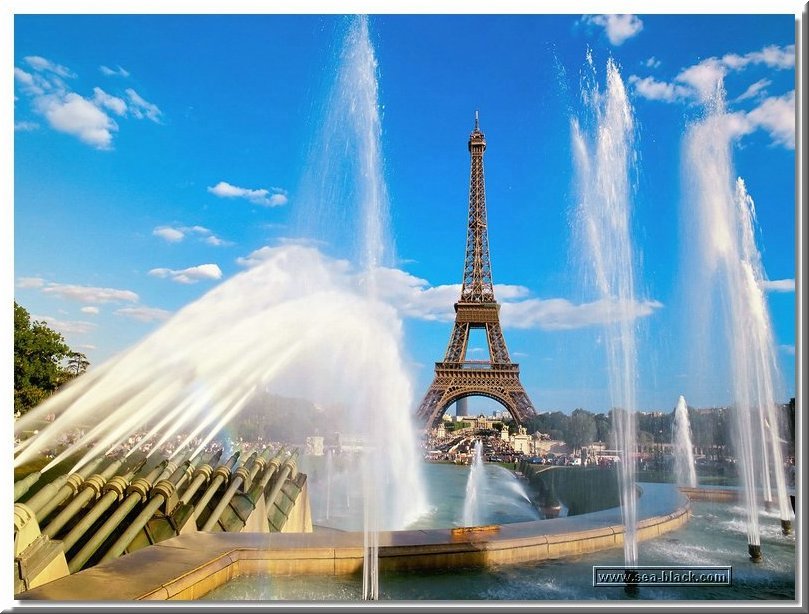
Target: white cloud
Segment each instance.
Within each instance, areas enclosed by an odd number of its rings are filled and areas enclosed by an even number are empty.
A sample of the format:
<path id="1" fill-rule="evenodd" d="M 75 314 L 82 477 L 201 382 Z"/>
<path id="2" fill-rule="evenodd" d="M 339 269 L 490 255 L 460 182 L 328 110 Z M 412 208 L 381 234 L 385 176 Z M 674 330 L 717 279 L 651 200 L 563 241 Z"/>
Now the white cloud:
<path id="1" fill-rule="evenodd" d="M 536 328 L 546 330 L 566 330 L 649 316 L 663 305 L 657 301 L 651 300 L 626 304 L 603 300 L 577 305 L 565 299 L 526 299 L 530 291 L 521 285 L 495 285 L 495 295 L 501 305 L 501 323 L 504 327 L 521 329 Z M 402 316 L 423 320 L 451 322 L 455 316 L 453 306 L 460 296 L 461 284 L 455 284 L 430 287 L 428 282 L 398 269 L 378 269 L 374 274 L 375 289 L 379 297 L 395 307 Z"/>
<path id="2" fill-rule="evenodd" d="M 602 299 L 590 303 L 574 304 L 565 299 L 555 298 L 553 299 L 530 299 L 516 303 L 503 302 L 501 309 L 501 322 L 504 327 L 523 329 L 536 328 L 547 330 L 566 330 L 618 322 L 624 320 L 632 320 L 650 315 L 663 306 L 657 301 L 652 300 L 624 302 Z"/>
<path id="3" fill-rule="evenodd" d="M 180 270 L 174 270 L 166 268 L 156 268 L 149 271 L 149 275 L 161 278 L 167 278 L 177 283 L 190 284 L 196 283 L 201 280 L 212 279 L 220 279 L 222 276 L 222 270 L 215 264 L 204 264 Z"/>
<path id="4" fill-rule="evenodd" d="M 649 316 L 662 307 L 660 302 L 653 300 L 637 301 L 625 303 L 603 300 L 577 305 L 565 299 L 539 299 L 529 298 L 530 290 L 522 285 L 495 284 L 494 292 L 501 306 L 501 322 L 504 327 L 552 330 L 566 330 Z M 450 322 L 455 318 L 454 305 L 460 298 L 461 284 L 450 284 L 431 286 L 428 281 L 400 269 L 390 268 L 378 268 L 371 272 L 375 296 L 397 310 L 401 317 L 427 321 Z M 254 266 L 277 257 L 299 257 L 287 247 L 272 247 L 266 246 L 252 252 L 249 256 L 236 260 L 242 266 Z M 369 282 L 367 272 L 353 273 L 348 261 L 329 261 L 335 275 L 346 274 L 346 280 L 358 287 L 365 287 Z"/>
<path id="5" fill-rule="evenodd" d="M 761 285 L 765 291 L 778 292 L 795 292 L 795 279 L 783 279 L 781 280 L 764 280 Z"/>
<path id="6" fill-rule="evenodd" d="M 239 257 L 236 259 L 236 263 L 241 266 L 249 268 L 253 267 L 271 258 L 275 253 L 276 249 L 268 246 L 264 246 L 256 250 L 255 250 L 245 257 Z"/>
<path id="7" fill-rule="evenodd" d="M 104 76 L 119 76 L 124 78 L 129 77 L 130 73 L 119 65 L 114 70 L 104 65 L 103 65 L 98 68 Z"/>
<path id="8" fill-rule="evenodd" d="M 85 306 L 80 309 L 81 312 L 86 313 L 92 315 L 98 315 L 100 312 L 99 308 L 95 306 Z"/>
<path id="9" fill-rule="evenodd" d="M 113 112 L 119 116 L 124 116 L 127 111 L 127 105 L 125 101 L 119 97 L 113 96 L 107 93 L 99 87 L 95 87 L 93 91 L 94 95 L 93 101 L 97 106 L 106 108 Z"/>
<path id="10" fill-rule="evenodd" d="M 760 79 L 749 86 L 746 91 L 735 99 L 735 102 L 757 97 L 760 94 L 765 93 L 765 88 L 771 85 L 771 81 L 764 79 Z"/>
<path id="11" fill-rule="evenodd" d="M 14 127 L 15 132 L 29 132 L 35 130 L 39 128 L 39 124 L 35 122 L 25 121 L 21 121 L 19 122 L 15 122 Z"/>
<path id="12" fill-rule="evenodd" d="M 759 51 L 750 52 L 742 56 L 735 54 L 726 54 L 721 60 L 725 65 L 734 70 L 739 70 L 744 68 L 751 64 L 763 64 L 771 68 L 780 69 L 786 69 L 794 67 L 795 63 L 795 47 L 794 44 L 782 48 L 776 45 L 771 45 L 763 48 Z"/>
<path id="13" fill-rule="evenodd" d="M 755 127 L 742 110 L 737 112 L 729 113 L 713 118 L 709 118 L 705 121 L 716 121 L 719 127 L 721 127 L 731 139 L 737 139 L 754 131 Z"/>
<path id="14" fill-rule="evenodd" d="M 160 227 L 156 227 L 153 231 L 152 234 L 169 242 L 178 242 L 183 240 L 185 236 L 184 232 L 176 228 L 164 226 Z"/>
<path id="15" fill-rule="evenodd" d="M 396 308 L 403 316 L 430 321 L 451 321 L 454 316 L 453 304 L 460 298 L 461 284 L 445 285 L 430 287 L 426 280 L 413 276 L 399 269 L 381 268 L 373 271 L 375 290 L 381 298 Z"/>
<path id="16" fill-rule="evenodd" d="M 694 99 L 704 102 L 710 100 L 721 86 L 729 72 L 738 71 L 751 64 L 763 64 L 774 69 L 787 69 L 794 66 L 794 45 L 779 47 L 773 45 L 744 55 L 727 54 L 721 58 L 711 57 L 680 71 L 673 82 L 669 83 L 649 77 L 629 76 L 628 82 L 633 85 L 635 94 L 651 100 L 674 102 Z M 785 94 L 766 98 L 759 106 L 748 112 L 741 111 L 727 112 L 724 121 L 730 134 L 737 137 L 762 129 L 768 133 L 774 143 L 790 149 L 795 148 L 795 95 L 794 90 Z M 737 102 L 761 96 L 772 82 L 767 79 L 761 79 L 749 85 L 734 101 Z"/>
<path id="17" fill-rule="evenodd" d="M 656 68 L 660 66 L 661 65 L 661 61 L 653 56 L 652 56 L 645 60 L 645 61 L 641 63 L 648 68 Z"/>
<path id="18" fill-rule="evenodd" d="M 43 293 L 59 297 L 60 298 L 86 303 L 131 302 L 136 302 L 140 299 L 134 291 L 77 285 L 52 282 L 42 289 Z"/>
<path id="19" fill-rule="evenodd" d="M 271 207 L 283 205 L 287 203 L 288 199 L 285 191 L 280 188 L 270 188 L 274 193 L 270 195 L 270 190 L 262 188 L 260 189 L 249 189 L 236 186 L 224 181 L 221 181 L 213 187 L 207 187 L 208 192 L 222 198 L 243 198 L 255 204 Z"/>
<path id="20" fill-rule="evenodd" d="M 40 56 L 27 56 L 24 59 L 29 66 L 31 66 L 34 70 L 42 72 L 51 72 L 61 77 L 70 78 L 75 78 L 76 75 L 66 67 L 56 64 Z"/>
<path id="21" fill-rule="evenodd" d="M 686 98 L 690 93 L 688 89 L 680 85 L 656 80 L 653 76 L 640 78 L 635 75 L 629 75 L 628 82 L 633 86 L 636 93 L 644 98 L 651 100 L 660 100 L 668 102 L 672 102 Z"/>
<path id="22" fill-rule="evenodd" d="M 162 321 L 167 319 L 171 316 L 171 312 L 162 309 L 143 306 L 139 307 L 133 307 L 117 309 L 114 314 L 124 316 L 142 322 Z"/>
<path id="23" fill-rule="evenodd" d="M 51 328 L 61 333 L 66 334 L 72 333 L 75 334 L 85 334 L 96 328 L 96 324 L 84 321 L 71 321 L 61 320 L 48 316 L 32 315 L 30 319 L 37 321 L 45 322 Z"/>
<path id="24" fill-rule="evenodd" d="M 156 105 L 145 100 L 132 88 L 127 88 L 125 92 L 129 98 L 130 102 L 130 110 L 133 116 L 139 119 L 146 117 L 154 122 L 159 123 L 162 112 Z"/>
<path id="25" fill-rule="evenodd" d="M 175 227 L 169 226 L 163 226 L 157 227 L 153 230 L 152 234 L 161 238 L 169 242 L 177 242 L 181 241 L 188 235 L 195 235 L 203 242 L 209 245 L 216 246 L 228 246 L 233 244 L 214 235 L 208 228 L 197 225 L 194 226 L 179 226 Z"/>
<path id="26" fill-rule="evenodd" d="M 38 277 L 19 277 L 16 286 L 19 288 L 42 288 L 45 284 L 45 279 Z"/>
<path id="27" fill-rule="evenodd" d="M 585 23 L 596 25 L 604 28 L 608 39 L 612 45 L 617 46 L 622 44 L 627 40 L 637 35 L 643 29 L 643 22 L 636 15 L 628 14 L 619 15 L 615 14 L 608 15 L 589 15 L 582 18 Z"/>
<path id="28" fill-rule="evenodd" d="M 771 44 L 759 51 L 750 52 L 744 55 L 727 54 L 722 57 L 709 57 L 696 64 L 682 69 L 675 79 L 676 85 L 631 75 L 629 80 L 646 88 L 645 91 L 636 89 L 638 94 L 651 99 L 672 102 L 688 98 L 695 98 L 702 101 L 710 99 L 715 93 L 717 88 L 729 72 L 737 72 L 752 64 L 763 64 L 772 69 L 781 70 L 792 68 L 794 64 L 795 49 L 793 44 L 782 48 Z M 754 96 L 771 83 L 763 78 L 752 85 L 735 100 L 743 100 Z M 672 88 L 679 87 L 678 95 L 663 95 L 670 90 L 665 87 Z"/>
<path id="29" fill-rule="evenodd" d="M 29 73 L 15 66 L 14 71 L 15 79 L 19 82 L 24 92 L 32 96 L 37 96 L 42 95 L 48 90 L 54 89 L 52 85 L 47 79 L 39 75 Z"/>
<path id="30" fill-rule="evenodd" d="M 44 92 L 42 90 L 34 81 L 33 75 L 15 66 L 14 71 L 14 76 L 17 81 L 21 83 L 21 85 L 33 94 L 40 94 Z"/>
<path id="31" fill-rule="evenodd" d="M 791 355 L 795 356 L 795 346 L 790 344 L 783 344 L 778 346 L 779 349 L 785 353 Z"/>
<path id="32" fill-rule="evenodd" d="M 738 111 L 726 114 L 718 118 L 724 125 L 723 127 L 732 138 L 737 138 L 749 134 L 759 129 L 766 131 L 770 136 L 774 144 L 781 145 L 789 149 L 795 149 L 795 113 L 794 90 L 779 97 L 768 97 L 759 106 L 748 112 Z"/>
<path id="33" fill-rule="evenodd" d="M 710 99 L 716 92 L 718 86 L 727 73 L 727 66 L 715 58 L 709 58 L 697 64 L 686 68 L 677 75 L 676 80 L 689 86 L 695 91 L 700 100 L 705 101 Z"/>
<path id="34" fill-rule="evenodd" d="M 55 96 L 40 96 L 36 101 L 37 108 L 45 117 L 53 128 L 59 131 L 76 136 L 85 143 L 92 145 L 99 149 L 109 149 L 112 141 L 112 132 L 119 130 L 117 124 L 105 113 L 91 102 L 76 93 L 70 92 L 63 98 Z"/>
<path id="35" fill-rule="evenodd" d="M 120 128 L 107 112 L 119 117 L 147 118 L 160 124 L 161 111 L 156 105 L 144 99 L 132 88 L 125 90 L 128 101 L 122 97 L 111 94 L 98 87 L 94 87 L 92 97 L 86 97 L 71 90 L 61 78 L 66 77 L 72 78 L 76 76 L 67 68 L 40 56 L 27 56 L 24 61 L 34 70 L 29 72 L 19 67 L 14 68 L 15 79 L 21 91 L 30 97 L 33 110 L 46 118 L 51 128 L 77 137 L 82 141 L 99 149 L 110 149 L 114 134 Z M 128 76 L 128 72 L 120 67 L 116 70 L 101 66 L 102 74 Z M 37 125 L 30 122 L 21 122 L 16 130 L 33 129 Z"/>
<path id="36" fill-rule="evenodd" d="M 768 132 L 774 142 L 790 149 L 795 149 L 795 94 L 794 90 L 779 97 L 770 97 L 766 99 L 757 107 L 747 114 L 747 118 L 753 126 L 762 128 Z"/>
<path id="37" fill-rule="evenodd" d="M 203 239 L 203 242 L 209 245 L 217 247 L 226 246 L 232 245 L 232 242 L 227 241 L 220 238 L 212 234 L 210 234 Z"/>

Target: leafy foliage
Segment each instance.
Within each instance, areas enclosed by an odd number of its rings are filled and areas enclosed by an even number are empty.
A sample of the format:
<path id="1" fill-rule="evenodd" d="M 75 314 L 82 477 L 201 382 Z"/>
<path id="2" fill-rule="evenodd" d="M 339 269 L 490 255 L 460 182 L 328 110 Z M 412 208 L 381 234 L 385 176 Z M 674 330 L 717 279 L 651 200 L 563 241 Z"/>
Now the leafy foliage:
<path id="1" fill-rule="evenodd" d="M 71 351 L 61 334 L 48 327 L 44 322 L 32 321 L 28 311 L 14 301 L 14 412 L 24 413 L 44 400 L 59 388 L 62 384 L 85 370 L 89 363 L 83 354 Z M 62 362 L 68 359 L 68 368 L 63 367 Z"/>

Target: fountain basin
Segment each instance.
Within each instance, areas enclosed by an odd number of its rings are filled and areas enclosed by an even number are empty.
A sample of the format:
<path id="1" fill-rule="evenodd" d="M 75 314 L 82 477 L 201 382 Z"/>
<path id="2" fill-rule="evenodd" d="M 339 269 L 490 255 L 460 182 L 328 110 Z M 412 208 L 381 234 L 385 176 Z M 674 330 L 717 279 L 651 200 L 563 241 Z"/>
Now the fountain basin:
<path id="1" fill-rule="evenodd" d="M 184 600 L 199 599 L 212 590 L 240 576 L 253 575 L 335 575 L 360 573 L 363 559 L 363 532 L 320 531 L 313 533 L 197 533 L 182 535 L 16 595 L 17 600 L 97 601 Z M 402 531 L 384 531 L 379 534 L 379 566 L 381 571 L 440 570 L 541 561 L 623 547 L 624 528 L 619 507 L 576 516 L 498 525 L 497 530 L 459 532 L 450 528 Z M 651 539 L 679 528 L 687 522 L 690 514 L 689 501 L 671 484 L 642 484 L 639 505 L 638 540 Z"/>

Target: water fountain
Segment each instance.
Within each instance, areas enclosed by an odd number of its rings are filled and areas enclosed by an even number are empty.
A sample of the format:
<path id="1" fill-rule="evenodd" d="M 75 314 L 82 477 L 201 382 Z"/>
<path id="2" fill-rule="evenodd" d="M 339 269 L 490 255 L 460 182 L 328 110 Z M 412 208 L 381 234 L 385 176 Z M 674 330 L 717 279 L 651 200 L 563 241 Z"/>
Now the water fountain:
<path id="1" fill-rule="evenodd" d="M 732 137 L 725 105 L 723 84 L 720 78 L 712 95 L 705 103 L 705 116 L 689 127 L 683 143 L 684 175 L 688 196 L 684 201 L 685 230 L 691 239 L 686 259 L 689 282 L 694 298 L 692 306 L 698 316 L 692 319 L 700 328 L 699 335 L 704 337 L 703 322 L 715 323 L 724 334 L 721 345 L 727 358 L 720 357 L 717 364 L 727 366 L 731 381 L 736 427 L 735 445 L 745 496 L 747 515 L 748 550 L 753 561 L 761 561 L 758 500 L 761 489 L 765 502 L 770 496 L 770 475 L 774 474 L 781 522 L 785 533 L 791 530 L 791 512 L 787 495 L 775 398 L 778 377 L 770 319 L 762 284 L 765 277 L 754 235 L 755 208 L 741 177 L 735 180 L 731 148 Z"/>
<path id="2" fill-rule="evenodd" d="M 426 510 L 410 414 L 413 393 L 401 356 L 401 323 L 394 309 L 377 301 L 374 283 L 376 269 L 388 260 L 392 250 L 387 235 L 387 197 L 382 171 L 381 134 L 375 60 L 365 16 L 350 21 L 317 150 L 325 153 L 324 166 L 308 165 L 324 185 L 352 187 L 340 192 L 352 201 L 343 207 L 319 193 L 318 207 L 328 202 L 328 211 L 354 212 L 358 232 L 351 242 L 355 265 L 327 257 L 314 248 L 297 245 L 267 247 L 254 254 L 252 268 L 231 278 L 179 312 L 150 337 L 81 378 L 19 420 L 15 428 L 20 434 L 52 412 L 59 418 L 41 430 L 35 440 L 17 449 L 16 467 L 42 454 L 64 431 L 89 423 L 95 426 L 56 457 L 44 471 L 96 443 L 75 466 L 77 472 L 101 449 L 113 449 L 134 431 L 149 431 L 132 451 L 152 441 L 152 453 L 176 434 L 191 430 L 172 454 L 189 453 L 191 461 L 256 393 L 304 397 L 321 404 L 343 405 L 350 422 L 336 429 L 357 435 L 363 442 L 362 483 L 366 533 L 366 597 L 374 599 L 379 592 L 376 579 L 377 531 L 404 527 Z M 298 210 L 327 227 L 334 227 L 304 201 Z M 342 155 L 333 155 L 334 139 L 339 139 Z"/>
<path id="3" fill-rule="evenodd" d="M 339 63 L 331 90 L 327 97 L 307 173 L 302 179 L 296 225 L 302 235 L 328 241 L 330 246 L 342 244 L 352 248 L 346 256 L 356 262 L 362 274 L 362 291 L 370 302 L 377 301 L 376 274 L 379 267 L 392 265 L 394 250 L 389 231 L 389 208 L 387 188 L 383 173 L 382 135 L 376 56 L 371 42 L 367 15 L 350 19 L 339 55 Z M 376 564 L 378 553 L 377 533 L 390 509 L 380 487 L 390 479 L 377 460 L 378 446 L 366 448 L 363 463 L 363 498 L 366 554 L 364 596 L 375 600 L 378 594 Z M 388 426 L 373 411 L 359 427 L 367 442 L 385 441 Z M 386 404 L 388 395 L 383 389 L 365 390 L 367 405 L 380 408 Z M 418 466 L 411 462 L 399 470 L 408 472 L 418 481 Z M 415 508 L 423 512 L 427 505 L 414 488 Z M 356 211 L 355 219 L 337 221 L 348 211 Z M 403 402 L 408 403 L 412 392 L 400 389 Z M 406 424 L 407 432 L 413 432 L 412 425 Z M 398 327 L 399 322 L 391 319 L 391 324 Z M 406 438 L 409 445 L 416 446 L 410 438 Z"/>
<path id="4" fill-rule="evenodd" d="M 586 115 L 582 121 L 572 118 L 572 133 L 575 167 L 578 189 L 578 223 L 581 228 L 581 250 L 591 271 L 597 296 L 611 306 L 611 321 L 606 327 L 605 341 L 610 394 L 613 406 L 613 426 L 621 455 L 619 475 L 622 507 L 625 521 L 624 553 L 626 567 L 637 565 L 635 458 L 636 437 L 635 432 L 636 347 L 633 310 L 635 302 L 635 260 L 631 228 L 631 211 L 630 176 L 634 159 L 634 123 L 632 109 L 617 66 L 611 58 L 606 62 L 606 89 L 602 92 L 598 87 L 592 55 L 587 53 L 591 82 L 582 89 Z"/>
<path id="5" fill-rule="evenodd" d="M 486 476 L 484 471 L 483 448 L 482 441 L 478 439 L 474 445 L 471 467 L 468 477 L 462 519 L 462 526 L 471 527 L 482 523 L 482 511 L 486 502 L 484 498 L 484 490 L 486 486 Z"/>
<path id="6" fill-rule="evenodd" d="M 326 452 L 326 463 L 325 478 L 326 482 L 325 487 L 326 496 L 325 511 L 325 519 L 329 520 L 331 513 L 331 504 L 333 483 L 334 463 L 333 457 L 335 452 L 331 449 Z"/>
<path id="7" fill-rule="evenodd" d="M 672 441 L 674 448 L 674 474 L 677 483 L 685 486 L 696 487 L 697 483 L 694 454 L 687 406 L 684 396 L 680 395 L 675 411 Z"/>
<path id="8" fill-rule="evenodd" d="M 60 416 L 35 439 L 21 443 L 15 466 L 43 451 L 66 429 L 97 421 L 98 425 L 52 464 L 81 452 L 92 437 L 110 450 L 134 429 L 151 426 L 143 442 L 164 442 L 194 424 L 193 431 L 175 450 L 175 466 L 198 457 L 204 444 L 192 442 L 198 434 L 205 443 L 259 390 L 280 394 L 304 393 L 312 399 L 346 404 L 355 419 L 346 427 L 379 447 L 361 460 L 364 521 L 362 597 L 379 598 L 379 527 L 403 528 L 424 509 L 413 445 L 401 434 L 408 432 L 412 395 L 402 367 L 400 349 L 401 323 L 390 308 L 375 301 L 374 274 L 387 250 L 379 123 L 374 54 L 369 41 L 367 19 L 361 18 L 350 24 L 339 84 L 329 107 L 339 108 L 342 100 L 359 112 L 334 119 L 334 126 L 357 128 L 349 146 L 366 154 L 350 156 L 360 164 L 364 194 L 349 207 L 333 207 L 342 214 L 359 206 L 363 240 L 356 243 L 355 266 L 331 258 L 310 247 L 290 245 L 261 250 L 260 261 L 177 314 L 165 327 L 132 349 L 76 381 L 72 386 L 18 423 L 19 431 L 53 411 Z M 614 323 L 607 330 L 612 396 L 622 455 L 621 490 L 625 566 L 637 562 L 636 520 L 638 515 L 634 471 L 634 411 L 635 347 L 631 310 L 634 297 L 633 260 L 629 219 L 628 176 L 631 165 L 633 119 L 617 66 L 607 63 L 607 91 L 587 90 L 589 110 L 596 115 L 592 133 L 584 122 L 573 121 L 573 137 L 582 206 L 579 213 L 590 248 L 598 291 L 614 306 Z M 609 552 L 568 563 L 513 568 L 516 572 L 482 584 L 474 573 L 456 575 L 466 594 L 426 590 L 417 596 L 548 599 L 601 597 L 566 584 L 571 573 L 591 572 L 592 563 L 614 562 Z M 681 548 L 664 549 L 649 562 L 683 560 L 709 561 L 699 535 L 678 559 Z M 327 457 L 327 518 L 336 506 L 338 472 Z M 412 575 L 402 580 L 390 575 L 392 598 L 414 598 L 402 586 L 412 584 Z M 518 500 L 529 499 L 513 480 L 504 484 Z M 762 423 L 775 426 L 774 413 L 755 414 Z M 89 453 L 74 470 L 87 472 L 93 461 Z M 325 218 L 302 206 L 299 210 L 322 223 Z M 555 578 L 550 586 L 536 581 L 539 576 Z M 314 164 L 319 178 L 333 175 Z M 215 357 L 205 350 L 213 345 L 221 351 Z M 351 503 L 349 488 L 345 490 L 346 508 Z M 480 461 L 470 471 L 487 469 Z M 697 528 L 714 528 L 711 520 Z M 466 491 L 475 482 L 470 472 Z M 783 560 L 790 560 L 787 543 Z M 756 584 L 749 594 L 758 596 Z"/>

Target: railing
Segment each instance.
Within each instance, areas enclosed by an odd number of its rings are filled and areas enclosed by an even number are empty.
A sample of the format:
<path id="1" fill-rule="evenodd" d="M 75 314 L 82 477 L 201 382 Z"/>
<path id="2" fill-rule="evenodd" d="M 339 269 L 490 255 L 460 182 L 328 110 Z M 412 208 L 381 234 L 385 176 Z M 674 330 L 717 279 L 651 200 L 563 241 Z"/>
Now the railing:
<path id="1" fill-rule="evenodd" d="M 488 361 L 464 361 L 462 362 L 439 362 L 435 364 L 437 369 L 454 371 L 467 370 L 487 370 L 503 372 L 519 372 L 519 366 L 512 363 L 492 363 Z"/>

